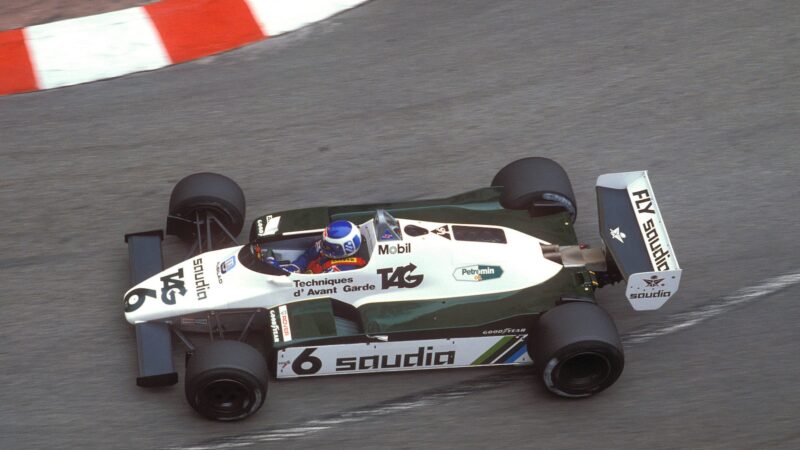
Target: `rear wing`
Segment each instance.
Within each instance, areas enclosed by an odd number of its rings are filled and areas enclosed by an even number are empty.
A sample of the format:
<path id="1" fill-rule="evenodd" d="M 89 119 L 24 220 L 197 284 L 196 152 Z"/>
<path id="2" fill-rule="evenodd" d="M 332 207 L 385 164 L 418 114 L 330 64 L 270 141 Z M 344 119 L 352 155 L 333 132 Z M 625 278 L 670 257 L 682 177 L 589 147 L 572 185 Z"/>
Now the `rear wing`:
<path id="1" fill-rule="evenodd" d="M 600 229 L 600 234 L 606 248 L 607 254 L 614 262 L 627 283 L 626 296 L 635 310 L 652 310 L 660 308 L 678 289 L 681 276 L 681 272 L 646 171 L 603 174 L 597 179 L 596 188 Z"/>

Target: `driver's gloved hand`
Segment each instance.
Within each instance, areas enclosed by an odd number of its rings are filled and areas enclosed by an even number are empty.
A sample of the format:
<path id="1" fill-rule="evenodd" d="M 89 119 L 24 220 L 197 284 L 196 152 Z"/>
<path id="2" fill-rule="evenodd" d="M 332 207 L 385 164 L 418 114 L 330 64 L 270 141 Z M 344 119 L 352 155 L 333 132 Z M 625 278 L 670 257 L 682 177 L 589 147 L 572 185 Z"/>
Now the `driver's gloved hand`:
<path id="1" fill-rule="evenodd" d="M 264 262 L 273 266 L 277 268 L 281 268 L 281 266 L 278 260 L 277 260 L 272 256 L 270 256 L 266 258 L 265 257 Z"/>
<path id="2" fill-rule="evenodd" d="M 293 264 L 288 264 L 280 266 L 282 269 L 291 273 L 300 271 L 300 269 L 297 265 Z"/>
<path id="3" fill-rule="evenodd" d="M 271 256 L 266 258 L 265 262 L 275 267 L 286 271 L 291 273 L 300 271 L 300 269 L 297 265 L 293 264 L 289 264 L 283 265 L 277 260 Z"/>

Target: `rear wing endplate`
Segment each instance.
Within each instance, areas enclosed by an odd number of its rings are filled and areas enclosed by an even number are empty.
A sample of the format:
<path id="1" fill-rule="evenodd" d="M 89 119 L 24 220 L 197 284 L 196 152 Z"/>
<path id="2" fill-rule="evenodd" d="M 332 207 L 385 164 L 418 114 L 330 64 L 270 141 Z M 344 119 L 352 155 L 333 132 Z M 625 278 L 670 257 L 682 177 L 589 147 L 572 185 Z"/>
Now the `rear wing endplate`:
<path id="1" fill-rule="evenodd" d="M 596 185 L 600 233 L 608 253 L 627 282 L 626 296 L 635 310 L 652 310 L 660 308 L 678 289 L 681 276 L 681 272 L 646 171 L 605 174 L 598 177 Z"/>
<path id="2" fill-rule="evenodd" d="M 168 324 L 156 322 L 146 322 L 135 324 L 138 358 L 138 369 L 137 386 L 144 387 L 166 386 L 178 383 L 178 376 L 173 365 L 171 335 Z M 128 245 L 129 254 L 130 280 L 131 285 L 135 285 L 156 274 L 163 270 L 163 264 L 161 246 L 163 235 L 161 229 L 147 232 L 134 233 L 125 235 L 125 241 Z"/>

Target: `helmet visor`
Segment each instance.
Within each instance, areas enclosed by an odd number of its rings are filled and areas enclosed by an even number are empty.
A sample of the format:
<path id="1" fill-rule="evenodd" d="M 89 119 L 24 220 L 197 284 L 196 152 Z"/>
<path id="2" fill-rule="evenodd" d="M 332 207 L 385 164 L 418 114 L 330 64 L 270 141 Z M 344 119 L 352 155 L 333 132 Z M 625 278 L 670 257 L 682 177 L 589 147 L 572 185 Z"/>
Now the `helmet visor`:
<path id="1" fill-rule="evenodd" d="M 331 259 L 344 257 L 346 254 L 344 247 L 341 244 L 333 243 L 323 240 L 321 244 L 320 250 L 323 255 Z"/>

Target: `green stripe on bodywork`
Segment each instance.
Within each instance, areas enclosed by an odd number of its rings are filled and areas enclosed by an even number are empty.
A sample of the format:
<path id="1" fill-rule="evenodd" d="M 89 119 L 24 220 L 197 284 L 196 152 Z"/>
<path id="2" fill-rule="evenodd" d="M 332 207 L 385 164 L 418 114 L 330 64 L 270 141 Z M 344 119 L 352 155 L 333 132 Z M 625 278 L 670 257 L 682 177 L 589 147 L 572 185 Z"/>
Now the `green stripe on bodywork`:
<path id="1" fill-rule="evenodd" d="M 495 351 L 510 341 L 514 337 L 510 336 L 507 336 L 502 338 L 473 362 L 469 365 L 477 365 L 484 364 L 489 357 L 494 354 Z"/>
<path id="2" fill-rule="evenodd" d="M 500 358 L 507 353 L 508 350 L 519 342 L 520 339 L 518 337 L 514 337 L 513 340 L 502 346 L 490 356 L 486 362 L 488 364 L 492 364 L 497 363 Z"/>
<path id="3" fill-rule="evenodd" d="M 520 339 L 512 345 L 510 349 L 508 349 L 497 359 L 493 361 L 493 364 L 503 364 L 507 363 L 508 359 L 512 356 L 524 346 L 526 345 L 526 339 Z"/>

